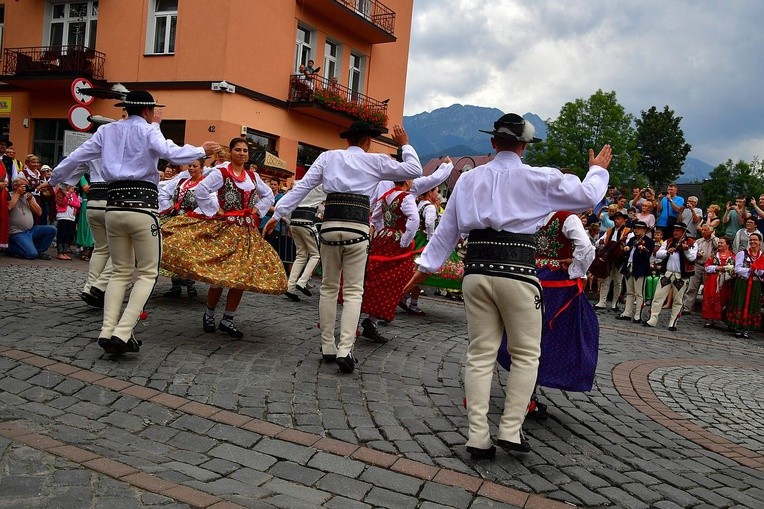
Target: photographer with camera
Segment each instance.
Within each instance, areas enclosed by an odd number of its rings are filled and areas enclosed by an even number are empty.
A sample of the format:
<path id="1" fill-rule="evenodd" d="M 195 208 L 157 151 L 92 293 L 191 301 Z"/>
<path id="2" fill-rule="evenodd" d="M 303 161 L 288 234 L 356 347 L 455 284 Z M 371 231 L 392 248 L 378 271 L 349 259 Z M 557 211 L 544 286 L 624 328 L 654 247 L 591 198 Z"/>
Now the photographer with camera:
<path id="1" fill-rule="evenodd" d="M 725 236 L 729 237 L 734 239 L 738 231 L 744 228 L 748 213 L 745 207 L 746 203 L 746 198 L 744 195 L 740 195 L 735 198 L 735 203 L 733 206 L 729 200 L 726 204 L 726 210 L 721 222 L 725 225 Z"/>
<path id="2" fill-rule="evenodd" d="M 8 202 L 9 218 L 9 240 L 8 253 L 21 258 L 50 260 L 50 256 L 46 253 L 57 233 L 56 227 L 51 225 L 35 225 L 35 219 L 42 214 L 42 209 L 33 196 L 31 187 L 25 177 L 18 177 L 12 180 L 12 193 Z"/>
<path id="3" fill-rule="evenodd" d="M 664 238 L 671 238 L 673 231 L 673 227 L 677 222 L 680 214 L 683 210 L 684 203 L 684 199 L 677 195 L 678 187 L 673 183 L 668 185 L 666 193 L 661 193 L 658 198 L 656 213 L 657 217 L 656 227 L 662 229 L 664 234 Z"/>
<path id="4" fill-rule="evenodd" d="M 692 235 L 695 238 L 699 238 L 698 229 L 702 220 L 702 209 L 697 207 L 698 199 L 695 195 L 688 197 L 679 217 L 679 220 L 687 225 L 688 234 Z"/>

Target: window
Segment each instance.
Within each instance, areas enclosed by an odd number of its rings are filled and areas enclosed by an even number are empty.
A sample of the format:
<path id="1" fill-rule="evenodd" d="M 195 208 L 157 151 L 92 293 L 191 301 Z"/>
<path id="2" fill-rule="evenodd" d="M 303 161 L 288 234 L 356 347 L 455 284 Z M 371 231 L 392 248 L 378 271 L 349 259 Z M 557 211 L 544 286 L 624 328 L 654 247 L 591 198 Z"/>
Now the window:
<path id="1" fill-rule="evenodd" d="M 310 167 L 316 159 L 320 154 L 326 151 L 326 149 L 321 148 L 299 142 L 298 142 L 297 165 L 299 166 Z"/>
<path id="2" fill-rule="evenodd" d="M 325 42 L 323 75 L 327 80 L 339 76 L 339 62 L 341 61 L 339 44 L 338 44 L 328 40 Z"/>
<path id="3" fill-rule="evenodd" d="M 356 101 L 357 99 L 357 95 L 361 92 L 362 88 L 364 57 L 352 52 L 351 51 L 350 60 L 348 86 L 353 94 L 351 100 Z"/>
<path id="4" fill-rule="evenodd" d="M 4 5 L 0 5 L 0 50 L 2 47 L 3 32 L 4 26 L 4 13 L 5 7 Z"/>
<path id="5" fill-rule="evenodd" d="M 150 0 L 149 7 L 149 27 L 147 33 L 147 53 L 152 54 L 175 54 L 176 31 L 178 8 L 178 0 Z"/>
<path id="6" fill-rule="evenodd" d="M 295 71 L 298 71 L 300 65 L 307 65 L 308 60 L 313 59 L 313 50 L 312 46 L 313 32 L 304 27 L 298 26 L 297 31 L 295 63 Z"/>
<path id="7" fill-rule="evenodd" d="M 34 136 L 33 153 L 39 156 L 42 163 L 50 165 L 53 167 L 59 163 L 63 158 L 63 143 L 65 130 L 71 130 L 68 120 L 45 119 L 34 120 Z"/>
<path id="8" fill-rule="evenodd" d="M 185 140 L 186 120 L 161 120 L 160 129 L 165 138 L 171 140 L 176 144 L 181 146 L 185 144 Z"/>
<path id="9" fill-rule="evenodd" d="M 91 48 L 95 48 L 97 28 L 98 6 L 99 2 L 95 0 L 90 1 L 70 2 L 50 4 L 51 10 L 49 32 L 49 45 L 54 47 L 69 46 L 85 46 Z"/>
<path id="10" fill-rule="evenodd" d="M 248 128 L 246 133 L 243 137 L 247 139 L 249 148 L 250 163 L 261 164 L 265 161 L 265 153 L 266 151 L 274 155 L 278 156 L 276 148 L 277 137 L 258 131 Z"/>
<path id="11" fill-rule="evenodd" d="M 371 0 L 356 0 L 356 12 L 367 19 L 371 17 Z"/>

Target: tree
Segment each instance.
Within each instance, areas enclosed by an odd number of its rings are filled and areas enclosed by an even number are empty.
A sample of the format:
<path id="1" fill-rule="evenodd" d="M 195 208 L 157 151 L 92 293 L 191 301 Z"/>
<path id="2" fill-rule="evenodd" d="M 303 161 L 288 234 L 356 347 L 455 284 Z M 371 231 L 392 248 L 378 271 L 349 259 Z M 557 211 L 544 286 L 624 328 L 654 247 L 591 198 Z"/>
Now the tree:
<path id="1" fill-rule="evenodd" d="M 556 121 L 548 120 L 548 134 L 545 141 L 532 145 L 526 153 L 526 161 L 530 164 L 571 168 L 578 176 L 583 176 L 588 169 L 588 152 L 589 148 L 599 151 L 604 144 L 610 144 L 613 149 L 613 159 L 610 166 L 611 183 L 617 185 L 633 183 L 636 167 L 635 134 L 632 126 L 633 116 L 627 113 L 617 100 L 615 91 L 605 92 L 598 90 L 588 100 L 580 99 L 564 104 Z"/>
<path id="2" fill-rule="evenodd" d="M 719 165 L 713 169 L 707 180 L 702 185 L 704 200 L 709 204 L 715 203 L 720 206 L 723 212 L 727 201 L 732 201 L 741 194 L 747 197 L 747 203 L 752 197 L 756 199 L 764 188 L 764 175 L 762 175 L 760 165 L 757 158 L 750 164 L 740 160 L 736 163 L 729 159 L 724 163 Z"/>
<path id="3" fill-rule="evenodd" d="M 683 131 L 680 126 L 682 117 L 674 117 L 674 111 L 665 106 L 661 113 L 653 106 L 647 112 L 641 111 L 641 118 L 636 119 L 636 146 L 639 156 L 637 163 L 637 171 L 645 176 L 658 189 L 663 185 L 674 181 L 682 174 L 682 166 L 692 147 L 685 140 Z"/>

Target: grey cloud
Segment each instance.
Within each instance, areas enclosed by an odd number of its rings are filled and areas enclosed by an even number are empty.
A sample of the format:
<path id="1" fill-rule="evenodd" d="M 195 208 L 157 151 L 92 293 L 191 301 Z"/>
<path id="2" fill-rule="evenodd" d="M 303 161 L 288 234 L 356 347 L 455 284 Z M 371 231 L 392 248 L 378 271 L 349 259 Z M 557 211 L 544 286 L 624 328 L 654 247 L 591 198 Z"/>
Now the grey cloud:
<path id="1" fill-rule="evenodd" d="M 665 1 L 613 2 L 602 0 L 579 2 L 552 0 L 531 4 L 514 0 L 498 2 L 416 0 L 406 105 L 408 115 L 458 102 L 518 111 L 532 111 L 544 118 L 556 116 L 564 102 L 591 95 L 596 89 L 615 90 L 623 107 L 635 115 L 653 105 L 660 108 L 667 104 L 682 118 L 685 135 L 693 147 L 693 155 L 714 164 L 727 157 L 749 159 L 756 154 L 764 155 L 763 99 L 760 90 L 764 74 L 764 37 L 758 25 L 764 17 L 764 2 Z M 725 155 L 720 146 L 739 152 Z"/>

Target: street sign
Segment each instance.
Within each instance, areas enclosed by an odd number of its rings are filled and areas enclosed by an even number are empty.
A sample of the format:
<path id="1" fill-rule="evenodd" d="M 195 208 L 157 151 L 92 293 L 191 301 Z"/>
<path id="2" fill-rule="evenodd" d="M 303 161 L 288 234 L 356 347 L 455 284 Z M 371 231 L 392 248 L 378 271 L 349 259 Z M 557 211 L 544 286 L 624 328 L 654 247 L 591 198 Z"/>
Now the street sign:
<path id="1" fill-rule="evenodd" d="M 91 104 L 95 99 L 93 96 L 87 95 L 81 92 L 80 93 L 80 89 L 88 89 L 93 87 L 92 83 L 88 80 L 84 78 L 77 78 L 72 82 L 71 87 L 71 93 L 75 101 L 80 105 L 86 106 Z"/>
<path id="2" fill-rule="evenodd" d="M 92 137 L 94 135 L 91 133 L 87 133 L 68 130 L 64 130 L 64 135 L 63 156 L 67 156 L 83 143 Z"/>
<path id="3" fill-rule="evenodd" d="M 94 124 L 88 119 L 91 115 L 90 111 L 86 106 L 76 105 L 70 108 L 68 118 L 71 126 L 75 129 L 82 132 L 88 131 Z"/>

